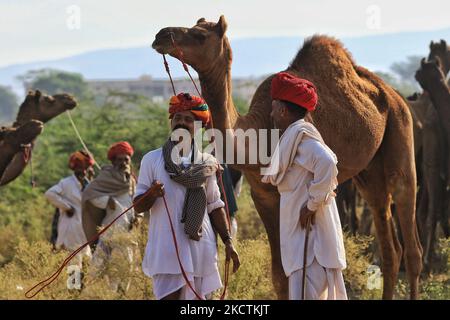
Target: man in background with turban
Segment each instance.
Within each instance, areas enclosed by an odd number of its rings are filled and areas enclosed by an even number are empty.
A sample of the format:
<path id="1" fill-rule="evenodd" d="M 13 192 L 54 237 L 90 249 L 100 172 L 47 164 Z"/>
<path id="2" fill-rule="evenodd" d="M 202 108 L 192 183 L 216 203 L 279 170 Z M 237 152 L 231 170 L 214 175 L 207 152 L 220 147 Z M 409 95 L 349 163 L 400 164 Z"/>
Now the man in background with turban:
<path id="1" fill-rule="evenodd" d="M 225 245 L 226 261 L 233 260 L 233 272 L 237 271 L 240 263 L 238 255 L 234 247 L 227 224 L 226 215 L 215 175 L 220 168 L 218 161 L 212 155 L 200 152 L 194 142 L 194 121 L 201 121 L 203 127 L 209 123 L 210 117 L 208 106 L 202 98 L 184 93 L 180 94 L 171 98 L 169 111 L 171 122 L 172 135 L 161 148 L 149 152 L 142 158 L 135 200 L 137 213 L 150 210 L 150 219 L 147 245 L 142 265 L 144 273 L 153 279 L 153 290 L 157 299 L 175 300 L 179 299 L 190 300 L 195 298 L 194 292 L 190 289 L 181 273 L 164 201 L 161 197 L 166 196 L 169 212 L 171 216 L 179 250 L 181 262 L 187 274 L 188 282 L 203 299 L 222 286 L 218 266 L 217 247 L 215 230 L 219 235 Z M 174 133 L 184 133 L 181 143 L 176 137 Z M 183 152 L 182 144 L 187 144 L 189 151 Z"/>
<path id="2" fill-rule="evenodd" d="M 106 165 L 102 167 L 98 175 L 88 186 L 84 191 L 82 196 L 83 212 L 83 227 L 88 240 L 92 239 L 99 230 L 100 227 L 108 225 L 124 211 L 131 206 L 134 195 L 136 183 L 131 170 L 131 158 L 134 153 L 132 146 L 127 142 L 124 141 L 115 143 L 110 147 L 107 155 L 112 165 Z M 132 269 L 135 253 L 135 244 L 131 237 L 127 240 L 126 233 L 131 230 L 132 224 L 136 218 L 133 208 L 114 223 L 110 229 L 101 236 L 95 250 L 92 263 L 95 274 L 99 269 L 104 268 L 113 255 L 123 257 L 129 264 Z M 129 282 L 120 283 L 118 279 L 110 279 L 110 284 L 113 290 L 128 290 Z"/>
<path id="3" fill-rule="evenodd" d="M 82 212 L 81 208 L 82 190 L 89 184 L 89 174 L 95 161 L 88 154 L 83 151 L 77 151 L 70 156 L 69 161 L 69 167 L 73 172 L 73 174 L 59 181 L 60 182 L 46 191 L 45 195 L 49 202 L 57 208 L 59 212 L 59 216 L 57 222 L 57 227 L 56 240 L 54 244 L 55 249 L 65 249 L 71 251 L 76 249 L 87 241 L 82 226 Z M 81 267 L 82 259 L 83 254 L 89 258 L 91 254 L 90 248 L 86 248 L 77 257 L 76 263 Z"/>
<path id="4" fill-rule="evenodd" d="M 282 135 L 262 181 L 277 186 L 280 196 L 280 239 L 282 264 L 289 283 L 289 296 L 290 300 L 309 299 L 347 299 L 342 272 L 346 265 L 342 231 L 334 194 L 334 190 L 337 186 L 337 158 L 330 148 L 325 144 L 318 130 L 310 123 L 304 120 L 307 113 L 315 110 L 318 102 L 318 98 L 315 86 L 310 82 L 285 72 L 281 72 L 274 77 L 271 85 L 272 107 L 271 117 L 276 128 L 280 129 Z M 302 295 L 303 271 L 306 271 L 305 296 Z M 310 225 L 305 261 L 306 228 Z"/>

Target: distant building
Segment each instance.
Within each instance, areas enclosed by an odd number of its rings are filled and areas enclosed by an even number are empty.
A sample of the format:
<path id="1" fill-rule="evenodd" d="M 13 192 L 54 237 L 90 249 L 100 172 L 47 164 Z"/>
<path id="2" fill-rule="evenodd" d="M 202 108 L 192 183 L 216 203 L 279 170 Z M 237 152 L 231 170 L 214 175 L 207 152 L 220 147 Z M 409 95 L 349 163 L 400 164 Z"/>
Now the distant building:
<path id="1" fill-rule="evenodd" d="M 137 94 L 147 97 L 155 102 L 160 102 L 167 101 L 173 94 L 172 86 L 168 79 L 154 79 L 150 76 L 144 75 L 137 79 L 110 79 L 86 80 L 94 95 L 107 96 L 111 92 L 116 92 Z M 265 78 L 259 78 L 241 78 L 232 80 L 233 96 L 245 100 L 249 103 L 258 86 Z M 174 84 L 176 92 L 189 92 L 196 95 L 195 89 L 190 79 L 174 79 Z M 196 78 L 196 83 L 199 89 L 201 88 Z"/>

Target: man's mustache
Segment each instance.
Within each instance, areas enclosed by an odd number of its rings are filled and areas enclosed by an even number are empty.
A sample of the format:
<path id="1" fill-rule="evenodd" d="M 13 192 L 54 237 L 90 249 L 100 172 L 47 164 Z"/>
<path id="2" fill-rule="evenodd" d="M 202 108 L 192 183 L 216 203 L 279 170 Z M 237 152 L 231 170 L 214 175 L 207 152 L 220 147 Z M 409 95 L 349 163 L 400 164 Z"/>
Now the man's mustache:
<path id="1" fill-rule="evenodd" d="M 184 129 L 188 131 L 189 131 L 189 128 L 186 126 L 182 124 L 178 124 L 173 128 L 173 132 L 174 131 L 178 129 Z"/>

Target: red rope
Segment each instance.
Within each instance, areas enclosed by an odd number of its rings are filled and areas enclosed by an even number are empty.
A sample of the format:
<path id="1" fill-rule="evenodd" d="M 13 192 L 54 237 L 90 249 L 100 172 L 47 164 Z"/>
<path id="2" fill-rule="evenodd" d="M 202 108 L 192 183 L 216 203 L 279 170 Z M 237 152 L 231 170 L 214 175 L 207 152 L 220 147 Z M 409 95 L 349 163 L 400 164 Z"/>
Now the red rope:
<path id="1" fill-rule="evenodd" d="M 70 261 L 80 252 L 86 247 L 94 242 L 105 232 L 122 216 L 133 208 L 144 199 L 146 195 L 150 192 L 150 188 L 144 195 L 131 206 L 128 208 L 118 216 L 110 223 L 106 226 L 98 233 L 88 241 L 70 254 L 63 262 L 61 266 L 49 277 L 38 283 L 27 291 L 25 295 L 29 300 L 35 296 L 45 288 L 55 281 Z M 35 293 L 30 295 L 30 292 L 39 287 L 40 287 Z"/>
<path id="2" fill-rule="evenodd" d="M 174 84 L 170 71 L 169 65 L 164 54 L 162 54 L 165 67 L 167 73 L 170 79 L 171 84 L 174 96 L 176 96 L 176 92 Z"/>

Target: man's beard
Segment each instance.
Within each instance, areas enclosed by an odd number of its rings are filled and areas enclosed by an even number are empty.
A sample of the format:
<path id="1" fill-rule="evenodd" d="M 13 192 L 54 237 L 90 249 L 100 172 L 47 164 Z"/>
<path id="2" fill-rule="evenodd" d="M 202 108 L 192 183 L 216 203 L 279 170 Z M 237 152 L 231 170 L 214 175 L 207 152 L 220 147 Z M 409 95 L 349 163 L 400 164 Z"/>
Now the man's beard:
<path id="1" fill-rule="evenodd" d="M 118 170 L 118 171 L 129 174 L 131 173 L 131 166 L 128 164 L 121 164 L 117 166 L 114 167 Z"/>

